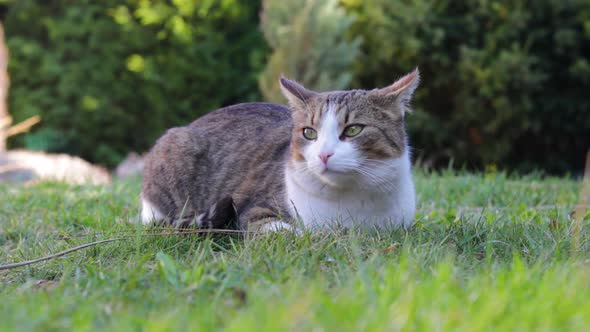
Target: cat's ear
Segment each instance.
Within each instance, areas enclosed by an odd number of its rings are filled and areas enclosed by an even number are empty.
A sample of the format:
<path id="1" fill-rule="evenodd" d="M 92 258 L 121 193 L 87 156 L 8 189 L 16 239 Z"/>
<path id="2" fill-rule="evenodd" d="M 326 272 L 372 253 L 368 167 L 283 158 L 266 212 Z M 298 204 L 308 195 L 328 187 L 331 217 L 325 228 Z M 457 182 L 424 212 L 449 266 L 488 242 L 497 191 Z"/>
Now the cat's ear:
<path id="1" fill-rule="evenodd" d="M 419 85 L 420 77 L 418 67 L 411 72 L 407 74 L 392 84 L 384 88 L 374 90 L 369 93 L 371 100 L 379 106 L 386 108 L 396 108 L 400 109 L 402 113 L 410 112 L 409 104 L 414 92 Z"/>
<path id="2" fill-rule="evenodd" d="M 316 95 L 317 93 L 313 91 L 307 89 L 300 84 L 294 81 L 281 76 L 279 80 L 281 91 L 292 107 L 299 108 L 304 108 L 307 102 L 307 100 Z"/>

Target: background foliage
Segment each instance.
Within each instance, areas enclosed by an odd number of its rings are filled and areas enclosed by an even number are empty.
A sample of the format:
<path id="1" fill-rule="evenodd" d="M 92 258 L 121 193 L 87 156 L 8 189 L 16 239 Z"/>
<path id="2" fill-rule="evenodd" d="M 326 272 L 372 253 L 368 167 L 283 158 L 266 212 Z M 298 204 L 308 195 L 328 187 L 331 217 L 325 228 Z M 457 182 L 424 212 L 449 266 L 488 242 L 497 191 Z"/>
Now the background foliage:
<path id="1" fill-rule="evenodd" d="M 261 26 L 265 37 L 272 49 L 272 53 L 259 80 L 259 86 L 264 98 L 269 101 L 283 103 L 284 99 L 277 83 L 280 76 L 284 75 L 301 83 L 307 87 L 319 91 L 342 90 L 350 86 L 352 78 L 352 66 L 359 55 L 360 37 L 348 42 L 346 37 L 347 33 L 354 21 L 353 17 L 340 6 L 337 0 L 312 0 L 290 1 L 265 0 L 261 17 Z"/>
<path id="2" fill-rule="evenodd" d="M 10 71 L 12 84 L 10 94 L 10 110 L 17 120 L 36 114 L 42 114 L 43 123 L 36 132 L 13 144 L 42 149 L 80 154 L 85 158 L 112 166 L 130 150 L 146 150 L 167 127 L 186 123 L 203 114 L 222 105 L 257 99 L 256 75 L 261 68 L 266 47 L 257 22 L 259 7 L 246 0 L 168 1 L 93 1 L 89 0 L 73 1 L 64 0 L 45 2 L 30 0 L 12 2 L 4 21 L 11 53 Z"/>
<path id="3" fill-rule="evenodd" d="M 336 5 L 346 10 L 315 11 L 304 19 L 295 19 L 308 0 L 266 1 L 268 7 L 294 8 L 265 17 L 261 28 L 259 1 L 233 0 L 50 1 L 21 0 L 9 2 L 4 22 L 11 54 L 10 71 L 11 77 L 10 110 L 17 121 L 39 113 L 44 121 L 34 133 L 10 142 L 14 146 L 72 152 L 99 163 L 114 165 L 129 150 L 145 150 L 165 128 L 185 123 L 219 106 L 262 98 L 256 84 L 260 75 L 262 94 L 269 97 L 276 88 L 265 76 L 273 77 L 278 72 L 290 73 L 307 83 L 307 76 L 326 72 L 323 86 L 372 88 L 385 85 L 419 65 L 423 79 L 414 103 L 415 112 L 408 120 L 416 158 L 429 165 L 446 166 L 452 159 L 455 165 L 479 167 L 494 163 L 501 167 L 523 170 L 538 168 L 559 172 L 581 169 L 590 140 L 590 17 L 590 2 L 582 0 L 500 1 L 434 1 L 342 0 Z M 303 66 L 301 54 L 318 55 Z M 305 31 L 302 37 L 293 38 L 292 31 Z M 334 24 L 329 17 L 345 18 Z M 261 32 L 265 32 L 272 52 Z"/>

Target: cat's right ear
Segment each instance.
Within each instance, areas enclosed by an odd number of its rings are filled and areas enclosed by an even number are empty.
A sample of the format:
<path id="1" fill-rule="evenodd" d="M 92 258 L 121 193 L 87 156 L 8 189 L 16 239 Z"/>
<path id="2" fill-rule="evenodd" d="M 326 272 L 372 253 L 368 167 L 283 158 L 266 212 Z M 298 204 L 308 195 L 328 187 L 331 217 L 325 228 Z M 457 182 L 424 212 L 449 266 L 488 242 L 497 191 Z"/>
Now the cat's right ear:
<path id="1" fill-rule="evenodd" d="M 300 84 L 294 81 L 281 76 L 279 80 L 281 91 L 292 107 L 297 108 L 304 109 L 308 99 L 309 99 L 318 93 L 307 89 Z"/>

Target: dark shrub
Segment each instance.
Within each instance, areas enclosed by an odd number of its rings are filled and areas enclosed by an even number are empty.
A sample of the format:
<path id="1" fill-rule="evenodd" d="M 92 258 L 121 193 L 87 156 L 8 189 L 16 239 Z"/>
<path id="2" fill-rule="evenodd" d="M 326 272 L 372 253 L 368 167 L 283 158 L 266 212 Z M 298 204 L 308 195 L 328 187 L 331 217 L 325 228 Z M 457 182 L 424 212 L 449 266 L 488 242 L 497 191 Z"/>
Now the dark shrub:
<path id="1" fill-rule="evenodd" d="M 590 3 L 584 0 L 502 1 L 434 1 L 430 0 L 400 1 L 379 0 L 365 1 L 348 0 L 343 2 L 358 16 L 353 35 L 363 37 L 363 57 L 357 64 L 357 85 L 367 87 L 387 84 L 416 65 L 420 66 L 423 82 L 415 100 L 416 111 L 409 119 L 416 157 L 434 165 L 445 166 L 452 159 L 454 164 L 480 167 L 494 162 L 500 167 L 527 170 L 538 168 L 559 172 L 582 168 L 586 151 L 590 146 Z"/>

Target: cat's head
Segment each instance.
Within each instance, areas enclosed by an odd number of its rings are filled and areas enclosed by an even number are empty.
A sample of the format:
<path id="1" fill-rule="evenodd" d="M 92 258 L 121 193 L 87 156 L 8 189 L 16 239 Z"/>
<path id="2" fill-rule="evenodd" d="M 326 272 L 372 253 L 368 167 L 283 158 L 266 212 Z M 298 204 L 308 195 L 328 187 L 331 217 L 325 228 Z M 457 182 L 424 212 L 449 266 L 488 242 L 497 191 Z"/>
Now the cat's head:
<path id="1" fill-rule="evenodd" d="M 364 90 L 336 91 L 319 93 L 312 91 L 293 81 L 283 78 L 279 79 L 283 95 L 287 98 L 292 109 L 293 127 L 290 165 L 304 173 L 313 175 L 326 184 L 337 186 L 362 178 L 370 182 L 379 182 L 382 173 L 392 172 L 391 167 L 407 156 L 408 148 L 403 117 L 409 110 L 409 102 L 419 82 L 419 73 L 417 69 L 385 88 L 368 91 Z"/>

